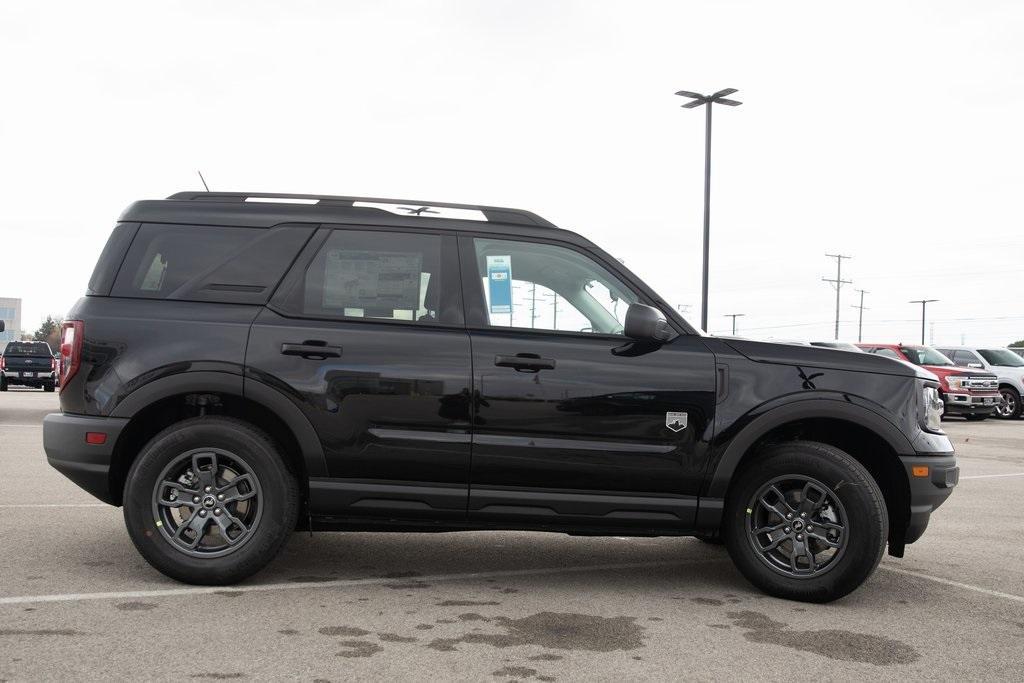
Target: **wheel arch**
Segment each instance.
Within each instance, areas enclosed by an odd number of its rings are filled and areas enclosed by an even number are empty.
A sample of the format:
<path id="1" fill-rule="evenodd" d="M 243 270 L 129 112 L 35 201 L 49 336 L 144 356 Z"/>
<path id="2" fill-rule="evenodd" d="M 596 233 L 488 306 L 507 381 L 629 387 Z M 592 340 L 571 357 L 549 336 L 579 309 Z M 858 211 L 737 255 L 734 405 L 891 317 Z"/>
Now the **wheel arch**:
<path id="1" fill-rule="evenodd" d="M 110 494 L 115 504 L 121 505 L 127 473 L 142 447 L 155 435 L 172 424 L 206 412 L 242 419 L 267 432 L 280 447 L 287 464 L 294 472 L 299 482 L 304 501 L 308 499 L 308 481 L 311 476 L 326 476 L 325 459 L 321 443 L 308 419 L 294 403 L 278 391 L 260 382 L 229 373 L 207 372 L 185 372 L 156 380 L 141 387 L 121 401 L 112 412 L 111 417 L 127 417 L 129 422 L 119 436 L 112 453 L 109 474 Z"/>
<path id="2" fill-rule="evenodd" d="M 906 473 L 898 456 L 913 454 L 914 450 L 910 440 L 893 424 L 877 413 L 859 405 L 831 400 L 816 399 L 812 401 L 801 401 L 776 408 L 754 419 L 729 443 L 720 459 L 708 485 L 706 496 L 724 501 L 739 471 L 756 463 L 757 454 L 768 444 L 798 440 L 821 442 L 843 450 L 865 467 L 879 485 L 885 499 L 890 521 L 889 540 L 891 553 L 901 553 L 910 516 L 910 491 Z"/>

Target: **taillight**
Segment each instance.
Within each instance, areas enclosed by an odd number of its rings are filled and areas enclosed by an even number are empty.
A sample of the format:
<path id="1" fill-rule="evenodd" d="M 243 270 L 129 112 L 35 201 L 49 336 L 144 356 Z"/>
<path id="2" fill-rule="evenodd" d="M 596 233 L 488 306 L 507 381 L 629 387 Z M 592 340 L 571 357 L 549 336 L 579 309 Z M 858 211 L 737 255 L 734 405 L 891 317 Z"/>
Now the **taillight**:
<path id="1" fill-rule="evenodd" d="M 57 370 L 56 369 L 56 358 L 51 357 L 51 371 Z"/>
<path id="2" fill-rule="evenodd" d="M 0 355 L 0 370 L 6 370 L 6 361 L 4 357 Z"/>
<path id="3" fill-rule="evenodd" d="M 60 389 L 62 393 L 68 383 L 75 375 L 80 367 L 81 357 L 82 340 L 84 329 L 83 321 L 65 321 L 62 326 L 60 352 Z"/>

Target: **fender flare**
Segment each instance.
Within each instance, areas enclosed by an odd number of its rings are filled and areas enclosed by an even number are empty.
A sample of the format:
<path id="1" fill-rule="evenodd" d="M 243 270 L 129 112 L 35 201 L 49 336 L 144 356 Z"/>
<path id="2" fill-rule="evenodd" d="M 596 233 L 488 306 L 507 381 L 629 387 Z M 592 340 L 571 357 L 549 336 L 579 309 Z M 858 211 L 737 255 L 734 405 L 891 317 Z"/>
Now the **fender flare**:
<path id="1" fill-rule="evenodd" d="M 111 417 L 131 418 L 153 403 L 172 396 L 191 393 L 222 393 L 231 394 L 260 405 L 280 418 L 291 431 L 299 445 L 308 476 L 313 477 L 328 477 L 324 451 L 316 432 L 306 415 L 289 399 L 279 391 L 261 382 L 232 373 L 204 371 L 186 371 L 157 379 L 140 387 L 120 401 L 111 413 Z"/>
<path id="2" fill-rule="evenodd" d="M 868 429 L 884 440 L 899 455 L 915 454 L 915 449 L 906 435 L 887 419 L 873 410 L 848 401 L 817 397 L 805 398 L 776 407 L 754 419 L 742 429 L 738 435 L 732 438 L 718 462 L 708 484 L 706 497 L 724 499 L 736 469 L 749 448 L 773 429 L 784 424 L 802 419 L 826 418 L 843 420 Z"/>

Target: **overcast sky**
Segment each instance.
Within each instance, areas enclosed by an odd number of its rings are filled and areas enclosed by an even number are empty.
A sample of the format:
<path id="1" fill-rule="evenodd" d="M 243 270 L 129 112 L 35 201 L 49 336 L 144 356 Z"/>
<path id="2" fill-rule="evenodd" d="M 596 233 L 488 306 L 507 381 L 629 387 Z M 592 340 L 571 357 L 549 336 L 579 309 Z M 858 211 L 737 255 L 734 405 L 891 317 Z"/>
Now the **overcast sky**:
<path id="1" fill-rule="evenodd" d="M 199 188 L 198 167 L 215 190 L 270 191 L 378 196 L 504 205 L 529 209 L 590 238 L 620 258 L 672 303 L 691 305 L 689 319 L 699 322 L 703 173 L 703 110 L 683 110 L 673 91 L 738 88 L 742 107 L 715 109 L 710 330 L 728 332 L 726 313 L 744 313 L 738 333 L 760 338 L 832 339 L 835 293 L 821 278 L 836 276 L 827 252 L 854 256 L 844 263 L 841 338 L 856 340 L 855 288 L 866 289 L 865 340 L 917 341 L 920 310 L 909 299 L 941 299 L 929 307 L 936 343 L 1004 344 L 1024 337 L 1024 238 L 1021 214 L 1024 162 L 1024 5 L 1020 2 L 616 2 L 372 2 L 4 2 L 0 18 L 0 295 L 24 298 L 23 327 L 33 330 L 47 313 L 63 314 L 83 292 L 94 262 L 119 214 L 130 201 Z"/>

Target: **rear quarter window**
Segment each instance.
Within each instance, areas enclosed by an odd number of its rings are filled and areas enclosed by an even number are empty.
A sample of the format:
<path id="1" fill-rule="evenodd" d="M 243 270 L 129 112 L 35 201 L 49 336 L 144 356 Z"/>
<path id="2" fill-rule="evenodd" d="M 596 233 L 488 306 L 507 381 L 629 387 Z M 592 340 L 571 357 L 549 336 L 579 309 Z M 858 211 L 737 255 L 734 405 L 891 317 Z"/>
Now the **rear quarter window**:
<path id="1" fill-rule="evenodd" d="M 139 229 L 127 253 L 111 292 L 114 296 L 142 298 L 261 304 L 265 302 L 313 231 L 311 226 L 281 226 L 269 229 L 215 226 L 144 224 Z"/>

